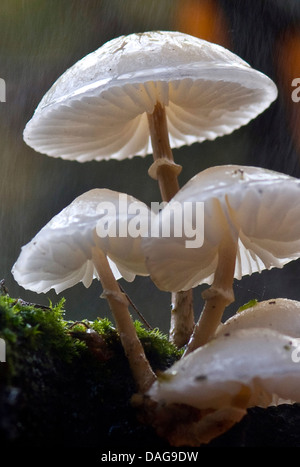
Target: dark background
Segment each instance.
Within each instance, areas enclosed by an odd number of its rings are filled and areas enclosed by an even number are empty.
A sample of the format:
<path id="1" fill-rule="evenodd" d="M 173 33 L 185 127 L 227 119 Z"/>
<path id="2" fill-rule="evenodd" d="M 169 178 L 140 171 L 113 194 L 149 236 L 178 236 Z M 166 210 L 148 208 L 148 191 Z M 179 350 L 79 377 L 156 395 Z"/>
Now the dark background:
<path id="1" fill-rule="evenodd" d="M 0 279 L 4 278 L 11 296 L 47 305 L 49 299 L 56 303 L 62 295 L 66 298 L 66 315 L 68 319 L 94 318 L 110 315 L 106 303 L 98 298 L 102 290 L 96 280 L 88 290 L 81 284 L 58 295 L 54 293 L 39 295 L 26 291 L 15 282 L 11 274 L 11 269 L 20 252 L 21 246 L 28 242 L 50 219 L 80 194 L 95 187 L 106 187 L 128 193 L 147 203 L 161 200 L 156 183 L 148 177 L 147 170 L 151 163 L 151 156 L 122 161 L 90 162 L 82 164 L 53 158 L 35 152 L 23 142 L 22 131 L 44 94 L 61 74 L 78 60 L 107 41 L 120 35 L 151 30 L 179 30 L 221 44 L 234 52 L 274 80 L 279 90 L 279 98 L 269 109 L 248 125 L 227 136 L 174 151 L 175 160 L 184 167 L 180 179 L 181 186 L 193 175 L 203 169 L 218 164 L 236 163 L 266 167 L 300 177 L 300 104 L 292 101 L 292 80 L 300 76 L 300 0 L 46 0 L 0 0 L 0 77 L 6 81 L 6 102 L 0 103 Z M 253 298 L 260 300 L 277 297 L 286 297 L 300 300 L 300 261 L 294 261 L 280 270 L 266 271 L 235 282 L 236 303 L 228 309 L 227 315 L 232 313 L 237 307 Z M 120 282 L 151 325 L 168 332 L 170 295 L 157 290 L 148 278 L 138 278 L 132 283 Z M 196 315 L 201 310 L 201 294 L 203 286 L 195 289 Z"/>

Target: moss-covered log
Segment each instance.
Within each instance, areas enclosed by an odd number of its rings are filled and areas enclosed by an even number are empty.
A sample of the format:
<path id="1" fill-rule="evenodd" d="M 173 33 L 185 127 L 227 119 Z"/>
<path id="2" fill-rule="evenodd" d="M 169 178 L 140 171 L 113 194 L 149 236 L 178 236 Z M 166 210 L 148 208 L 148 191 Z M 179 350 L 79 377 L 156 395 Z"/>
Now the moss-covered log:
<path id="1" fill-rule="evenodd" d="M 76 446 L 98 446 L 102 444 L 118 444 L 119 440 L 128 445 L 146 436 L 147 441 L 153 436 L 151 428 L 138 425 L 135 412 L 130 403 L 131 398 L 135 391 L 134 382 L 115 328 L 107 319 L 78 323 L 68 322 L 63 319 L 63 303 L 45 309 L 2 294 L 0 298 L 0 336 L 6 343 L 6 363 L 0 363 L 0 438 L 2 443 L 9 443 L 13 445 L 57 445 L 70 444 Z M 171 364 L 179 356 L 178 352 L 159 331 L 147 331 L 137 322 L 136 327 L 150 362 L 155 370 L 162 370 Z"/>
<path id="2" fill-rule="evenodd" d="M 48 308 L 26 303 L 19 299 L 14 299 L 5 293 L 0 296 L 0 337 L 6 342 L 6 362 L 0 364 L 0 447 L 56 446 L 94 447 L 106 452 L 109 448 L 139 450 L 166 450 L 171 448 L 166 441 L 158 437 L 153 429 L 140 423 L 135 409 L 130 402 L 135 392 L 134 382 L 117 333 L 112 324 L 106 319 L 76 323 L 64 320 L 63 302 Z M 296 404 L 263 409 L 252 408 L 244 419 L 225 434 L 216 439 L 207 446 L 300 446 L 300 407 Z M 137 331 L 154 371 L 161 371 L 173 363 L 181 355 L 158 330 L 148 331 L 136 321 Z"/>

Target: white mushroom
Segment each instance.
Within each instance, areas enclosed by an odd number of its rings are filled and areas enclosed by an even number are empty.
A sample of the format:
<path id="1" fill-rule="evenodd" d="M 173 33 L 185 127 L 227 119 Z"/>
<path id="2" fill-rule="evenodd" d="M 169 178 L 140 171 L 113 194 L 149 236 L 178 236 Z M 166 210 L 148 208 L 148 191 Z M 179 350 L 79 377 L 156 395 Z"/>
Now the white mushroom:
<path id="1" fill-rule="evenodd" d="M 180 190 L 177 178 L 182 168 L 174 162 L 171 148 L 228 134 L 248 122 L 266 109 L 277 96 L 277 87 L 268 77 L 252 68 L 244 61 L 223 47 L 180 32 L 166 31 L 153 31 L 119 37 L 110 41 L 75 64 L 58 79 L 43 98 L 25 129 L 24 138 L 27 144 L 36 150 L 51 156 L 80 161 L 98 160 L 114 158 L 119 160 L 153 153 L 154 162 L 148 173 L 158 181 L 163 201 L 168 201 Z M 171 336 L 182 345 L 186 339 L 184 328 L 189 336 L 194 324 L 191 290 L 174 294 Z"/>
<path id="2" fill-rule="evenodd" d="M 238 329 L 259 328 L 266 328 L 274 330 L 293 337 L 300 337 L 300 302 L 298 301 L 285 298 L 276 298 L 259 302 L 238 312 L 224 322 L 220 324 L 214 336 L 215 337 L 232 332 Z"/>
<path id="3" fill-rule="evenodd" d="M 134 217 L 134 213 L 120 212 L 120 195 L 125 198 L 127 205 L 134 203 L 140 206 L 141 216 L 145 213 L 150 217 L 150 212 L 145 204 L 128 195 L 107 189 L 93 189 L 79 196 L 50 221 L 27 245 L 23 247 L 19 258 L 13 267 L 13 274 L 20 285 L 38 293 L 46 293 L 52 288 L 58 293 L 82 281 L 86 288 L 91 285 L 93 279 L 98 277 L 97 270 L 93 256 L 93 248 L 100 249 L 106 254 L 117 279 L 122 276 L 128 281 L 132 281 L 136 274 L 143 275 L 148 275 L 140 245 L 140 237 L 133 238 L 129 235 L 125 235 L 121 238 L 109 231 L 109 223 L 111 228 L 117 224 L 121 225 L 123 223 L 126 229 L 130 221 Z M 107 235 L 97 236 L 100 224 L 106 227 Z M 107 211 L 110 205 L 115 208 L 111 214 Z"/>
<path id="4" fill-rule="evenodd" d="M 292 352 L 300 352 L 300 339 L 285 335 L 276 331 L 267 329 L 240 329 L 214 339 L 207 344 L 184 357 L 163 373 L 151 387 L 146 394 L 159 406 L 156 410 L 157 416 L 157 427 L 162 429 L 159 415 L 160 411 L 166 412 L 168 407 L 171 414 L 176 412 L 176 405 L 182 404 L 199 410 L 198 417 L 189 422 L 184 420 L 169 423 L 164 435 L 176 445 L 198 445 L 206 443 L 226 430 L 244 416 L 247 408 L 255 406 L 266 407 L 280 399 L 300 402 L 300 368 L 299 363 L 295 363 Z"/>
<path id="5" fill-rule="evenodd" d="M 267 76 L 251 68 L 247 63 L 225 48 L 179 32 L 154 31 L 119 37 L 110 41 L 75 64 L 61 76 L 43 98 L 24 132 L 25 141 L 36 150 L 54 157 L 83 161 L 113 158 L 119 159 L 152 153 L 147 117 L 152 115 L 157 104 L 167 119 L 170 147 L 178 147 L 229 133 L 245 124 L 265 110 L 277 96 L 276 86 Z"/>
<path id="6" fill-rule="evenodd" d="M 184 207 L 188 203 L 204 202 L 204 241 L 202 246 L 186 248 L 186 242 L 190 240 L 185 233 L 178 237 L 171 233 L 171 238 L 165 238 L 161 235 L 156 238 L 144 238 L 145 254 L 147 258 L 147 266 L 153 280 L 160 289 L 168 291 L 186 290 L 201 283 L 213 284 L 203 294 L 206 304 L 195 329 L 193 337 L 188 346 L 187 352 L 206 342 L 214 333 L 220 322 L 225 307 L 234 300 L 232 285 L 234 277 L 238 279 L 245 275 L 275 267 L 279 267 L 300 256 L 300 205 L 299 200 L 300 180 L 286 175 L 260 168 L 229 165 L 210 168 L 198 174 L 189 181 L 162 211 L 156 221 L 160 229 L 169 218 L 171 212 L 179 206 Z M 194 213 L 185 216 L 184 222 L 195 225 Z"/>
<path id="7" fill-rule="evenodd" d="M 12 270 L 15 279 L 22 287 L 38 292 L 47 292 L 51 287 L 58 293 L 81 281 L 88 288 L 94 278 L 99 278 L 103 287 L 103 296 L 107 299 L 117 326 L 122 344 L 139 390 L 143 392 L 153 381 L 155 377 L 145 356 L 143 348 L 136 334 L 135 328 L 128 309 L 128 300 L 121 290 L 110 266 L 116 263 L 118 278 L 121 270 L 124 279 L 132 280 L 135 274 L 147 275 L 143 255 L 140 249 L 140 237 L 133 238 L 131 235 L 115 236 L 115 226 L 122 230 L 126 229 L 133 216 L 120 209 L 120 195 L 125 196 L 129 204 L 134 203 L 140 206 L 140 219 L 144 216 L 148 219 L 150 212 L 144 203 L 139 202 L 133 197 L 105 189 L 94 189 L 78 197 L 68 206 L 58 214 L 26 245 L 22 249 L 21 253 Z"/>

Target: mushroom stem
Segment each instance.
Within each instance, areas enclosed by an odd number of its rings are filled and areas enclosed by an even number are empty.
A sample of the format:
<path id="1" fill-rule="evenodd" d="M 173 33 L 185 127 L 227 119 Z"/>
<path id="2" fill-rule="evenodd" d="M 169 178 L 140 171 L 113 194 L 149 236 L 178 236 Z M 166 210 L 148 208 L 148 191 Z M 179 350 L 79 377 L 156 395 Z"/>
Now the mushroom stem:
<path id="1" fill-rule="evenodd" d="M 154 163 L 152 165 L 149 170 L 149 175 L 153 178 L 158 180 L 162 200 L 168 202 L 179 191 L 178 176 L 182 168 L 180 165 L 175 164 L 171 147 L 169 141 L 167 121 L 165 107 L 157 101 L 152 114 L 147 113 L 150 134 L 152 146 Z"/>
<path id="2" fill-rule="evenodd" d="M 178 348 L 180 348 L 187 344 L 193 332 L 194 327 L 193 298 L 193 291 L 191 290 L 174 293 L 172 293 L 172 308 L 171 312 L 170 333 L 170 341 L 174 343 Z"/>
<path id="3" fill-rule="evenodd" d="M 225 308 L 234 301 L 233 283 L 238 241 L 228 232 L 220 244 L 218 251 L 218 264 L 214 276 L 214 280 L 210 288 L 206 290 L 202 293 L 202 297 L 206 300 L 204 307 L 195 328 L 184 355 L 188 354 L 197 348 L 207 343 L 213 336 L 221 321 Z"/>
<path id="4" fill-rule="evenodd" d="M 154 161 L 148 172 L 150 176 L 158 181 L 161 196 L 163 201 L 168 202 L 172 199 L 179 190 L 178 176 L 181 171 L 182 167 L 174 162 L 172 150 L 170 146 L 168 128 L 165 108 L 160 102 L 156 102 L 153 113 L 147 113 L 150 134 L 153 152 L 153 157 Z M 186 344 L 189 340 L 194 326 L 193 299 L 192 290 L 184 292 L 177 292 L 172 295 L 172 311 L 170 329 L 170 340 L 179 348 Z"/>
<path id="5" fill-rule="evenodd" d="M 139 392 L 144 393 L 152 385 L 156 378 L 146 357 L 141 343 L 137 335 L 128 307 L 128 301 L 126 297 L 121 291 L 119 285 L 112 272 L 105 254 L 100 249 L 94 248 L 93 253 L 93 261 L 103 287 L 103 295 L 107 300 L 116 323 L 116 325 L 120 338 L 123 347 Z"/>

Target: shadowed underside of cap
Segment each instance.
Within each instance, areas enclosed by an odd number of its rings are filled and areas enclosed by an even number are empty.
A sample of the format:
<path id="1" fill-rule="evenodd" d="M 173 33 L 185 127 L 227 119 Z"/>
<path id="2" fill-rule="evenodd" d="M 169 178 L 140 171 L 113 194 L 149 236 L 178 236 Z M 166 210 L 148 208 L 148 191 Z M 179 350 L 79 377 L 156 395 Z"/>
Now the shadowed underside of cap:
<path id="1" fill-rule="evenodd" d="M 238 57 L 222 47 L 182 33 L 161 31 L 125 36 L 112 40 L 78 62 L 61 76 L 44 97 L 24 130 L 24 141 L 37 151 L 53 156 L 82 162 L 113 158 L 120 160 L 138 155 L 143 156 L 152 152 L 146 112 L 152 113 L 157 102 L 165 106 L 171 147 L 178 147 L 198 141 L 212 140 L 219 136 L 230 133 L 248 122 L 266 109 L 277 96 L 276 86 L 268 77 L 252 68 Z"/>

